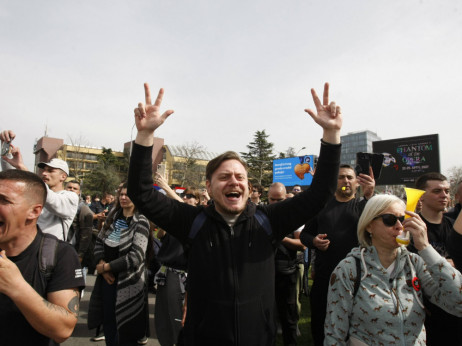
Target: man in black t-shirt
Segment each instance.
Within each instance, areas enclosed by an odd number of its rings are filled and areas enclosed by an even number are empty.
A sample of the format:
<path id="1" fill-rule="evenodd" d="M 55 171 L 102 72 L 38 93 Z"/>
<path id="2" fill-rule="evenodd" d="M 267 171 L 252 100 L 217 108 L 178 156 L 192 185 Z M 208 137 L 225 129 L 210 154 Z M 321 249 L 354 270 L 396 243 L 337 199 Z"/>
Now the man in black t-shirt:
<path id="1" fill-rule="evenodd" d="M 330 276 L 337 265 L 350 251 L 354 247 L 358 246 L 357 231 L 357 223 L 367 200 L 373 196 L 375 185 L 372 169 L 370 169 L 369 175 L 361 174 L 357 177 L 353 168 L 348 165 L 340 165 L 335 196 L 311 222 L 307 224 L 300 235 L 300 241 L 309 248 L 316 250 L 313 272 L 314 270 L 314 282 L 310 293 L 311 309 L 311 330 L 315 346 L 323 345 L 324 339 L 324 322 L 326 313 L 328 289 Z M 359 185 L 363 186 L 364 199 L 356 198 L 356 192 Z"/>
<path id="2" fill-rule="evenodd" d="M 422 209 L 420 215 L 422 219 L 427 225 L 427 233 L 429 242 L 441 256 L 446 258 L 454 267 L 455 265 L 450 252 L 451 244 L 451 238 L 455 232 L 453 228 L 454 219 L 444 216 L 444 212 L 449 203 L 450 189 L 450 185 L 446 177 L 440 173 L 430 172 L 419 177 L 416 181 L 416 188 L 426 191 L 420 200 L 422 203 Z M 427 316 L 425 322 L 425 326 L 427 334 L 427 345 L 462 345 L 461 324 L 461 319 L 446 312 L 427 300 L 424 301 L 425 306 L 430 312 Z M 462 268 L 456 267 L 460 272 Z M 414 250 L 411 246 L 409 250 Z M 460 252 L 460 248 L 456 251 Z"/>
<path id="3" fill-rule="evenodd" d="M 5 345 L 53 345 L 65 341 L 72 333 L 77 322 L 80 291 L 84 285 L 81 269 L 77 255 L 71 246 L 49 235 L 53 239 L 52 244 L 56 244 L 56 260 L 49 276 L 40 271 L 39 261 L 46 257 L 40 250 L 47 252 L 46 247 L 42 245 L 43 234 L 37 226 L 37 220 L 41 213 L 46 199 L 46 187 L 43 181 L 34 173 L 18 170 L 10 170 L 0 173 L 0 344 Z"/>

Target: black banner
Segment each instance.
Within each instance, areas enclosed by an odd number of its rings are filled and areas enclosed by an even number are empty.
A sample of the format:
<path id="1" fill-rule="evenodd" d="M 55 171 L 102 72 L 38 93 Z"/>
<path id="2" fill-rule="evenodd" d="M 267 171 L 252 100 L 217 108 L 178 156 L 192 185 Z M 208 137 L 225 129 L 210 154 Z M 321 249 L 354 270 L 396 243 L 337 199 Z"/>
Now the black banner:
<path id="1" fill-rule="evenodd" d="M 414 183 L 417 178 L 423 174 L 429 172 L 440 172 L 440 167 L 439 144 L 438 134 L 429 135 L 395 139 L 373 142 L 373 153 L 384 153 L 384 159 L 381 177 L 376 182 L 377 185 L 405 185 L 409 187 L 414 187 Z"/>

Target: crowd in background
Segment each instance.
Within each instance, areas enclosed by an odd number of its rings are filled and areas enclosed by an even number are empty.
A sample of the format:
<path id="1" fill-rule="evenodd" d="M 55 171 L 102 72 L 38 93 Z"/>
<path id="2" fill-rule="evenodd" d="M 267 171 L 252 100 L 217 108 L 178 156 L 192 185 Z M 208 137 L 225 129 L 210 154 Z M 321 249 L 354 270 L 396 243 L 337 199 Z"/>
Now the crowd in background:
<path id="1" fill-rule="evenodd" d="M 459 271 L 462 267 L 462 219 L 461 215 L 462 182 L 457 183 L 454 208 L 448 210 L 450 200 L 448 179 L 438 172 L 423 174 L 415 183 L 423 193 L 415 210 L 406 210 L 406 204 L 396 196 L 376 193 L 373 171 L 357 174 L 354 167 L 339 163 L 342 110 L 333 102 L 329 102 L 329 87 L 326 83 L 322 102 L 312 89 L 316 111 L 305 110 L 323 130 L 319 159 L 311 186 L 286 187 L 280 181 L 264 187 L 248 181 L 246 164 L 236 152 L 226 152 L 210 161 L 206 169 L 206 188 L 188 187 L 178 196 L 162 175 L 152 172 L 152 148 L 154 132 L 174 111 L 160 112 L 163 89 L 152 102 L 149 86 L 145 84 L 145 102 L 135 107 L 135 120 L 138 131 L 134 144 L 127 181 L 121 183 L 116 191 L 106 191 L 100 196 L 82 195 L 79 181 L 70 180 L 67 162 L 56 158 L 38 164 L 39 174 L 28 173 L 19 149 L 11 143 L 16 135 L 11 129 L 0 133 L 1 142 L 10 144 L 8 155 L 2 156 L 3 171 L 0 176 L 0 334 L 8 330 L 7 344 L 51 344 L 61 342 L 70 336 L 75 325 L 86 275 L 97 275 L 90 301 L 87 327 L 97 330 L 93 341 L 105 340 L 107 345 L 144 345 L 152 334 L 149 327 L 148 292 L 156 292 L 155 319 L 156 335 L 161 345 L 273 345 L 279 326 L 284 345 L 296 345 L 300 331 L 301 294 L 310 294 L 311 331 L 315 345 L 374 345 L 397 344 L 462 345 L 462 277 Z M 396 240 L 406 232 L 413 236 L 407 247 Z M 20 297 L 25 294 L 34 298 L 27 301 Z M 307 285 L 309 275 L 313 280 L 312 288 Z"/>

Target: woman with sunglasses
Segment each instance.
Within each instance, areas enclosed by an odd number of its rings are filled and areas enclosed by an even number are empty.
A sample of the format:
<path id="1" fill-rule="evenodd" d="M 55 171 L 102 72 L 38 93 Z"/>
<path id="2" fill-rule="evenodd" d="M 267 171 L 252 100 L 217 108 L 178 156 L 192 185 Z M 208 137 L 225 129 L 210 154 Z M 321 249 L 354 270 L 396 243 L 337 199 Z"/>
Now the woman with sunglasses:
<path id="1" fill-rule="evenodd" d="M 390 195 L 378 195 L 368 201 L 358 223 L 358 236 L 360 247 L 353 249 L 347 257 L 341 261 L 331 276 L 329 288 L 327 313 L 325 323 L 325 345 L 376 345 L 389 344 L 412 345 L 424 345 L 426 338 L 424 326 L 425 308 L 422 303 L 424 295 L 434 303 L 450 313 L 462 317 L 462 275 L 436 252 L 428 242 L 425 224 L 418 215 L 412 212 L 405 212 L 405 203 L 398 198 Z M 418 255 L 410 252 L 396 241 L 396 237 L 403 232 L 403 228 L 411 233 L 415 247 L 419 251 Z M 404 219 L 406 213 L 410 218 Z"/>

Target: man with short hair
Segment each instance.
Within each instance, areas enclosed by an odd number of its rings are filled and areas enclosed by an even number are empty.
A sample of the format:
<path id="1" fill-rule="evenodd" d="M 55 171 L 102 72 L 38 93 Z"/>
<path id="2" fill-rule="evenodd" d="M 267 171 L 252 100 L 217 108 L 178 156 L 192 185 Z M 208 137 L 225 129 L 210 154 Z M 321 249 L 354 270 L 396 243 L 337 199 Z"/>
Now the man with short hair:
<path id="1" fill-rule="evenodd" d="M 416 181 L 416 188 L 425 191 L 420 200 L 422 204 L 422 208 L 420 214 L 427 227 L 428 238 L 431 245 L 445 258 L 449 258 L 446 243 L 452 229 L 453 221 L 446 217 L 444 213 L 449 202 L 450 190 L 450 184 L 445 176 L 437 172 L 430 172 L 419 177 Z"/>
<path id="2" fill-rule="evenodd" d="M 274 290 L 274 243 L 283 239 L 286 234 L 300 226 L 319 212 L 334 191 L 340 153 L 340 130 L 342 122 L 340 108 L 333 102 L 329 103 L 329 87 L 326 82 L 322 103 L 312 88 L 312 95 L 318 112 L 306 110 L 323 129 L 323 136 L 317 171 L 309 189 L 287 201 L 270 205 L 256 205 L 248 202 L 249 192 L 247 165 L 236 152 L 227 152 L 211 160 L 206 167 L 206 184 L 208 192 L 214 203 L 207 207 L 194 207 L 168 198 L 152 188 L 152 149 L 154 132 L 174 111 L 159 112 L 164 91 L 161 89 L 153 105 L 149 88 L 145 83 L 145 104 L 140 103 L 135 110 L 135 120 L 138 132 L 133 147 L 130 163 L 128 185 L 128 194 L 139 210 L 157 225 L 174 236 L 189 248 L 188 265 L 188 295 L 187 312 L 184 330 L 186 345 L 273 345 L 275 339 L 274 308 L 275 297 Z"/>
<path id="3" fill-rule="evenodd" d="M 84 284 L 79 262 L 75 252 L 69 244 L 59 241 L 54 236 L 42 234 L 37 222 L 46 199 L 47 188 L 43 181 L 35 174 L 19 170 L 9 170 L 0 173 L 0 344 L 5 345 L 54 345 L 65 341 L 72 333 L 77 321 L 79 309 L 79 290 L 83 288 Z M 41 264 L 47 251 L 42 243 L 48 236 L 56 246 L 56 257 L 49 276 L 42 271 Z"/>
<path id="4" fill-rule="evenodd" d="M 41 176 L 48 188 L 47 200 L 41 215 L 37 223 L 45 233 L 53 234 L 59 239 L 68 241 L 68 232 L 69 228 L 72 223 L 78 207 L 79 197 L 74 193 L 64 190 L 63 184 L 69 173 L 68 166 L 66 162 L 60 159 L 54 158 L 49 163 L 41 162 L 36 166 L 42 169 Z"/>
<path id="5" fill-rule="evenodd" d="M 451 251 L 451 238 L 455 232 L 453 228 L 454 220 L 444 215 L 445 210 L 448 206 L 450 194 L 450 184 L 445 176 L 437 172 L 432 172 L 421 175 L 416 181 L 415 185 L 417 189 L 424 190 L 425 192 L 420 199 L 422 206 L 420 216 L 427 226 L 427 234 L 429 242 L 441 256 L 446 258 L 454 266 L 453 258 L 454 253 L 460 252 L 460 248 Z M 428 299 L 424 299 L 424 305 L 430 312 L 427 316 L 425 322 L 425 326 L 427 333 L 427 345 L 462 345 L 462 338 L 460 334 L 461 319 L 446 312 L 430 302 Z M 458 270 L 461 270 L 460 264 L 456 259 L 455 263 Z M 417 251 L 412 245 L 409 248 L 416 253 Z"/>
<path id="6" fill-rule="evenodd" d="M 63 184 L 69 174 L 68 164 L 64 161 L 60 159 L 55 158 L 48 162 L 41 162 L 36 165 L 42 170 L 39 175 L 45 183 L 47 187 L 47 199 L 39 219 L 38 224 L 43 232 L 55 235 L 58 239 L 67 240 L 68 230 L 73 220 L 76 213 L 79 199 L 74 193 L 64 190 Z M 25 165 L 19 148 L 12 145 L 12 159 L 3 155 L 2 159 L 17 169 L 28 171 L 28 169 Z M 0 133 L 0 140 L 11 142 L 15 137 L 14 131 L 7 130 Z"/>
<path id="7" fill-rule="evenodd" d="M 278 245 L 275 254 L 275 268 L 276 272 L 275 279 L 275 295 L 279 321 L 281 325 L 284 346 L 297 345 L 297 327 L 299 319 L 298 302 L 298 288 L 297 290 L 299 271 L 299 266 L 300 262 L 297 257 L 297 251 L 304 251 L 305 248 L 299 239 L 301 230 L 300 228 L 286 235 Z M 276 182 L 269 187 L 268 194 L 269 205 L 286 200 L 286 187 L 281 182 Z"/>
<path id="8" fill-rule="evenodd" d="M 348 165 L 340 165 L 337 181 L 337 188 L 334 196 L 317 216 L 307 224 L 300 235 L 302 243 L 315 251 L 314 268 L 312 266 L 313 285 L 310 293 L 311 309 L 311 330 L 315 346 L 324 344 L 324 323 L 326 312 L 329 282 L 331 274 L 339 262 L 349 253 L 351 249 L 358 245 L 357 232 L 357 223 L 367 200 L 373 196 L 375 185 L 372 169 L 370 169 L 369 175 L 361 174 L 357 177 L 353 168 Z M 363 186 L 364 194 L 364 199 L 355 198 L 359 185 Z"/>
<path id="9" fill-rule="evenodd" d="M 250 200 L 255 204 L 258 205 L 262 203 L 261 198 L 263 191 L 263 187 L 259 184 L 252 184 L 252 188 L 250 196 Z"/>
<path id="10" fill-rule="evenodd" d="M 293 186 L 291 193 L 294 195 L 296 195 L 302 192 L 302 188 L 301 185 L 296 184 L 296 185 Z"/>

